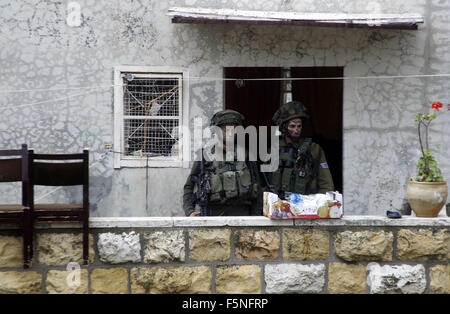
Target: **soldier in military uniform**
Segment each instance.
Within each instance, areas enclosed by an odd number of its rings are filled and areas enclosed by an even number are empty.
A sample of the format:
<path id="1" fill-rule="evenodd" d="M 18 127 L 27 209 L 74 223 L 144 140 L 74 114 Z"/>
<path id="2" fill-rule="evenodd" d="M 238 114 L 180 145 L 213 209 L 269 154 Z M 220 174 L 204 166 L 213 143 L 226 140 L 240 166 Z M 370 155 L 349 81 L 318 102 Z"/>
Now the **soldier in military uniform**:
<path id="1" fill-rule="evenodd" d="M 209 173 L 211 190 L 208 199 L 208 210 L 215 216 L 231 216 L 254 215 L 262 215 L 262 193 L 258 168 L 256 161 L 238 161 L 236 152 L 233 161 L 226 161 L 225 155 L 227 139 L 236 142 L 236 135 L 234 131 L 230 126 L 241 126 L 244 119 L 243 115 L 236 111 L 232 110 L 224 110 L 216 113 L 211 120 L 211 126 L 217 126 L 221 128 L 223 136 L 217 144 L 221 146 L 224 152 L 224 156 L 223 161 L 216 159 L 209 161 L 204 160 L 204 169 Z M 190 174 L 184 186 L 183 206 L 186 216 L 197 216 L 201 213 L 195 208 L 194 201 L 194 194 L 197 188 L 197 185 L 192 178 L 199 175 L 201 171 L 201 161 L 195 161 Z M 215 154 L 214 150 L 215 146 L 205 148 L 205 153 L 209 152 L 210 156 Z"/>
<path id="2" fill-rule="evenodd" d="M 307 138 L 301 135 L 303 124 L 308 121 L 309 116 L 305 107 L 302 103 L 296 101 L 292 101 L 280 107 L 274 115 L 272 120 L 274 124 L 279 126 L 281 133 L 279 145 L 279 166 L 276 171 L 268 175 L 269 180 L 273 188 L 278 192 L 280 197 L 284 198 L 284 192 L 290 192 L 302 194 L 308 194 L 323 193 L 334 190 L 333 180 L 322 148 L 317 144 L 313 142 L 311 138 Z"/>

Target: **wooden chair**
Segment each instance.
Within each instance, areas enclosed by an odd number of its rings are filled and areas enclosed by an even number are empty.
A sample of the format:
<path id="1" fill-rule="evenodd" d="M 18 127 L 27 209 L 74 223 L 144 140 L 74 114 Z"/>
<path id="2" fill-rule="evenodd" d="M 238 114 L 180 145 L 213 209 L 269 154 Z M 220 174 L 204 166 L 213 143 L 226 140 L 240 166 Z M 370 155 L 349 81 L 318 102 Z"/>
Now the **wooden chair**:
<path id="1" fill-rule="evenodd" d="M 31 149 L 29 154 L 30 162 L 30 192 L 32 224 L 39 222 L 72 221 L 81 222 L 83 226 L 83 261 L 86 266 L 89 260 L 88 251 L 88 241 L 89 228 L 88 224 L 89 216 L 89 150 L 84 148 L 83 153 L 77 154 L 35 154 Z M 52 186 L 74 186 L 78 185 L 82 186 L 82 204 L 40 204 L 35 202 L 34 189 L 35 185 Z"/>
<path id="2" fill-rule="evenodd" d="M 22 182 L 22 204 L 10 204 L 0 205 L 0 223 L 5 224 L 18 224 L 23 226 L 23 267 L 28 269 L 31 264 L 32 254 L 32 235 L 33 237 L 30 209 L 30 205 L 28 196 L 29 192 L 29 156 L 27 146 L 26 144 L 22 144 L 22 148 L 17 150 L 0 150 L 0 178 L 0 182 Z M 9 158 L 2 158 L 4 157 L 11 157 Z"/>

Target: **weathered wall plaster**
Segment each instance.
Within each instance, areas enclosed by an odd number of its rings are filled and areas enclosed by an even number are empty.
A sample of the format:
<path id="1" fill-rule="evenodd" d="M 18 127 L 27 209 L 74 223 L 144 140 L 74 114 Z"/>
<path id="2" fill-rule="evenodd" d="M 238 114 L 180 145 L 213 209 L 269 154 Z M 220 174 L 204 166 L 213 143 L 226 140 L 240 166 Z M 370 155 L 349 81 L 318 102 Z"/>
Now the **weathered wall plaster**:
<path id="1" fill-rule="evenodd" d="M 182 216 L 182 187 L 190 169 L 149 168 L 148 202 L 145 189 L 146 172 L 143 168 L 113 170 L 113 153 L 106 153 L 104 144 L 113 142 L 113 67 L 119 65 L 176 66 L 186 68 L 192 78 L 189 82 L 189 121 L 197 117 L 208 118 L 223 106 L 223 85 L 221 81 L 207 79 L 222 77 L 225 66 L 344 66 L 345 77 L 408 75 L 450 73 L 449 0 L 377 1 L 266 1 L 134 0 L 112 1 L 77 0 L 81 9 L 81 26 L 75 27 L 67 25 L 67 1 L 24 0 L 20 1 L 2 0 L 0 7 L 0 148 L 11 148 L 26 143 L 38 152 L 76 152 L 87 146 L 91 149 L 91 216 Z M 432 78 L 350 79 L 344 80 L 344 198 L 346 214 L 368 214 L 383 215 L 388 206 L 400 207 L 404 201 L 407 179 L 414 174 L 419 152 L 415 133 L 414 114 L 433 101 L 449 102 L 448 92 L 450 88 L 448 77 Z M 203 25 L 173 24 L 165 14 L 172 6 L 184 6 L 285 11 L 369 13 L 419 13 L 424 15 L 425 23 L 416 31 L 382 30 L 277 26 Z M 450 117 L 446 112 L 433 123 L 430 143 L 446 180 L 450 177 L 450 146 Z M 37 194 L 44 201 L 78 197 L 73 189 L 49 189 L 38 189 Z M 18 185 L 1 187 L 2 197 L 13 203 L 18 197 L 9 195 Z M 167 191 L 171 191 L 169 202 Z"/>

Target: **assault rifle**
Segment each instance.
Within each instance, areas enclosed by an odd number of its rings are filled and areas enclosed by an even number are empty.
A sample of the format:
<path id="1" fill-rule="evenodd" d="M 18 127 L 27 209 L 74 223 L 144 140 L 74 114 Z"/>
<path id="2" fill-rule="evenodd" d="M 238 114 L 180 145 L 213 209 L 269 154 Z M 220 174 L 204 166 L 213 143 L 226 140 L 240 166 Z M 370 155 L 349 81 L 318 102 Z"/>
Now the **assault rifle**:
<path id="1" fill-rule="evenodd" d="M 211 216 L 212 214 L 210 210 L 208 210 L 208 201 L 209 195 L 211 191 L 210 180 L 210 176 L 207 170 L 205 170 L 204 163 L 203 147 L 201 153 L 201 163 L 200 174 L 197 176 L 192 176 L 191 179 L 193 182 L 197 184 L 197 190 L 194 195 L 193 204 L 199 203 L 200 209 L 200 216 Z"/>
<path id="2" fill-rule="evenodd" d="M 265 186 L 267 191 L 278 195 L 279 194 L 278 191 L 276 191 L 274 187 L 269 182 L 265 173 L 264 172 L 260 172 L 262 175 L 264 180 Z"/>

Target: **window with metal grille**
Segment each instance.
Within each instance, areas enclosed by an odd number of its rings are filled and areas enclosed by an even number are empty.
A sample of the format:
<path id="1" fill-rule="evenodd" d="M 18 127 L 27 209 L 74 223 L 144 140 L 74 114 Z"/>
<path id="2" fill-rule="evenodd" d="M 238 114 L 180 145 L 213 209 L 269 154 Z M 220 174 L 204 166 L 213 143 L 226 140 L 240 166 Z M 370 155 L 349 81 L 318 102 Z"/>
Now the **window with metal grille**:
<path id="1" fill-rule="evenodd" d="M 151 161 L 153 166 L 180 166 L 179 162 L 183 161 L 183 140 L 178 128 L 183 124 L 183 107 L 185 98 L 183 94 L 183 72 L 175 73 L 165 73 L 127 71 L 122 66 L 116 74 L 115 105 L 115 119 L 117 132 L 115 137 L 120 137 L 121 141 L 115 141 L 115 148 L 120 144 L 121 152 L 115 167 L 128 166 L 145 166 Z"/>

